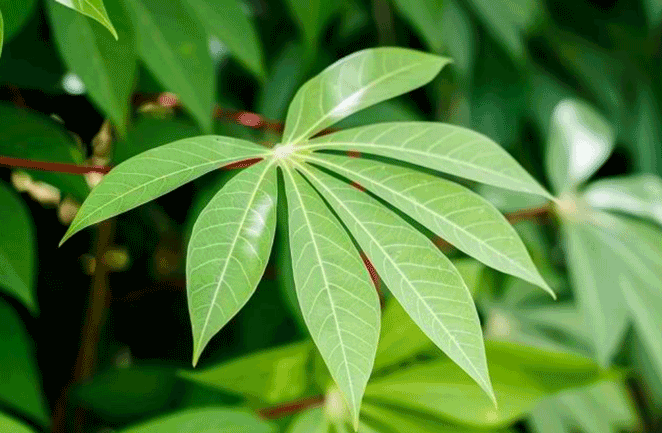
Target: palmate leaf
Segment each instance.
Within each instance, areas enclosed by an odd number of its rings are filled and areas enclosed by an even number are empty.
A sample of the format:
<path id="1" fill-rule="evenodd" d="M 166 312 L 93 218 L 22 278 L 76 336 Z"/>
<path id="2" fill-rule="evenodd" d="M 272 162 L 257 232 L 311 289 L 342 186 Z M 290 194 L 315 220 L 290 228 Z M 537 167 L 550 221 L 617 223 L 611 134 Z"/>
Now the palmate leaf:
<path id="1" fill-rule="evenodd" d="M 539 286 L 553 294 L 536 269 L 524 245 L 515 231 L 503 216 L 488 202 L 477 194 L 466 188 L 455 183 L 410 169 L 359 158 L 349 158 L 326 154 L 319 154 L 315 156 L 306 156 L 307 160 L 323 166 L 352 180 L 389 202 L 462 251 L 490 266 L 503 272 L 514 275 Z"/>
<path id="2" fill-rule="evenodd" d="M 478 315 L 469 291 L 457 270 L 432 242 L 392 212 L 367 195 L 316 169 L 299 164 L 298 169 L 302 171 L 339 215 L 400 304 L 433 342 L 474 379 L 487 394 L 494 400 L 485 358 L 484 345 Z"/>
<path id="3" fill-rule="evenodd" d="M 340 120 L 364 108 L 405 93 L 426 84 L 434 78 L 444 66 L 450 63 L 450 59 L 402 48 L 378 48 L 359 51 L 336 62 L 303 85 L 295 95 L 289 107 L 285 123 L 283 142 L 296 144 L 310 137 Z"/>
<path id="4" fill-rule="evenodd" d="M 113 25 L 107 13 L 102 0 L 53 0 L 59 3 L 93 19 L 100 23 L 109 30 L 115 39 L 118 40 L 118 34 Z"/>
<path id="5" fill-rule="evenodd" d="M 247 159 L 263 157 L 269 150 L 250 142 L 227 137 L 211 136 L 200 136 L 194 138 L 184 139 L 146 151 L 118 165 L 92 190 L 61 241 L 60 245 L 75 233 L 89 226 L 127 211 L 163 195 L 192 180 L 224 165 Z"/>
<path id="6" fill-rule="evenodd" d="M 332 376 L 345 397 L 355 426 L 358 421 L 360 403 L 374 363 L 380 327 L 379 300 L 364 264 L 346 232 L 312 187 L 296 172 L 287 166 L 284 171 L 289 217 L 290 241 L 296 290 L 305 322 Z"/>
<path id="7" fill-rule="evenodd" d="M 396 159 L 479 182 L 517 191 L 526 192 L 552 198 L 549 193 L 518 164 L 516 160 L 500 146 L 482 134 L 458 126 L 429 122 L 392 122 L 371 125 L 337 132 L 313 139 L 300 147 L 306 150 L 343 150 L 367 153 Z"/>
<path id="8" fill-rule="evenodd" d="M 197 363 L 201 353 L 209 341 L 246 303 L 254 292 L 267 264 L 275 233 L 277 196 L 276 169 L 272 162 L 262 162 L 243 171 L 228 182 L 212 199 L 199 216 L 194 226 L 188 247 L 187 260 L 187 281 L 188 303 L 194 339 L 193 365 Z"/>

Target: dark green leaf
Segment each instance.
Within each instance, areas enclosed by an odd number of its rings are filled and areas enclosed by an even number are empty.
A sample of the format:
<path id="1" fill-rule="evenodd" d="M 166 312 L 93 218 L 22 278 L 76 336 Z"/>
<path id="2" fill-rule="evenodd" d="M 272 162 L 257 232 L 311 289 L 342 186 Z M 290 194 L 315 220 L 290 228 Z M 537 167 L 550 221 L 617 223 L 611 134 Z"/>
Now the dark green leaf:
<path id="1" fill-rule="evenodd" d="M 0 299 L 0 373 L 0 401 L 18 411 L 44 427 L 49 425 L 50 415 L 42 391 L 41 382 L 38 367 L 34 358 L 32 343 L 18 315 L 9 305 Z"/>
<path id="2" fill-rule="evenodd" d="M 318 41 L 325 26 L 330 18 L 338 9 L 339 3 L 333 0 L 287 0 L 287 3 L 294 16 L 295 20 L 300 28 L 308 50 L 311 52 L 317 47 Z"/>
<path id="3" fill-rule="evenodd" d="M 114 1 L 108 4 L 120 37 L 118 41 L 110 37 L 107 32 L 91 21 L 80 14 L 49 1 L 48 8 L 51 25 L 54 31 L 55 42 L 68 67 L 81 78 L 91 98 L 112 121 L 122 137 L 126 132 L 126 125 L 129 117 L 130 97 L 136 72 L 136 62 L 135 43 L 131 25 L 121 4 Z"/>
<path id="4" fill-rule="evenodd" d="M 277 194 L 276 169 L 272 162 L 263 161 L 243 171 L 229 181 L 212 199 L 202 212 L 195 223 L 188 247 L 187 260 L 187 281 L 188 303 L 194 341 L 193 365 L 196 365 L 203 350 L 211 339 L 246 303 L 254 292 L 267 264 L 275 235 Z"/>
<path id="5" fill-rule="evenodd" d="M 199 21 L 206 30 L 207 34 L 216 36 L 226 45 L 229 51 L 251 71 L 264 81 L 266 77 L 262 48 L 255 26 L 247 16 L 240 4 L 241 0 L 189 0 L 185 2 L 191 12 L 196 15 Z"/>
<path id="6" fill-rule="evenodd" d="M 20 0 L 20 2 L 16 0 L 0 0 L 0 11 L 2 12 L 0 15 L 0 30 L 3 28 L 1 23 L 4 19 L 4 36 L 5 42 L 9 41 L 15 33 L 19 31 L 34 12 L 37 1 L 35 0 Z M 2 45 L 2 31 L 0 31 L 0 52 Z"/>
<path id="7" fill-rule="evenodd" d="M 443 21 L 442 0 L 393 0 L 400 13 L 406 18 L 421 35 L 432 52 L 440 53 L 444 44 L 442 19 Z"/>
<path id="8" fill-rule="evenodd" d="M 171 0 L 165 8 L 160 0 L 123 0 L 135 26 L 139 56 L 156 79 L 169 91 L 173 92 L 179 96 L 184 106 L 189 110 L 206 133 L 212 132 L 212 111 L 215 100 L 216 86 L 213 64 L 208 49 L 208 42 L 204 34 L 180 0 Z"/>
<path id="9" fill-rule="evenodd" d="M 34 275 L 35 249 L 34 232 L 31 215 L 23 202 L 5 183 L 0 181 L 0 219 L 3 225 L 3 234 L 0 238 L 0 287 L 25 304 L 32 312 L 36 313 L 38 309 L 34 296 Z"/>
<path id="10" fill-rule="evenodd" d="M 81 150 L 76 147 L 72 138 L 65 129 L 54 121 L 38 114 L 11 106 L 0 104 L 0 118 L 3 122 L 2 139 L 0 143 L 0 155 L 42 161 L 81 164 L 84 158 Z M 29 170 L 28 173 L 36 180 L 43 181 L 73 195 L 81 201 L 86 197 L 89 189 L 83 177 L 84 176 L 43 171 Z"/>

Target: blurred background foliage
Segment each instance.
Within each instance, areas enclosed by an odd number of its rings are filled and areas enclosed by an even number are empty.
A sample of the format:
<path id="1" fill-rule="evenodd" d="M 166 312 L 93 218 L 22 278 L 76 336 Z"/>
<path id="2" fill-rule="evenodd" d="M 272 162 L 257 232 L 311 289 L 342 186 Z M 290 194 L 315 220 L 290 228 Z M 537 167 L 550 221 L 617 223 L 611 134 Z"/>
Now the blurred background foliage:
<path id="1" fill-rule="evenodd" d="M 382 336 L 373 375 L 367 390 L 359 432 L 575 432 L 660 431 L 662 427 L 662 216 L 661 71 L 662 2 L 655 0 L 620 1 L 450 0 L 171 0 L 116 0 L 90 1 L 93 8 L 62 0 L 0 0 L 4 44 L 0 59 L 0 157 L 75 164 L 115 165 L 145 150 L 182 138 L 209 132 L 272 143 L 297 87 L 335 60 L 365 47 L 396 45 L 448 55 L 455 63 L 423 89 L 365 110 L 335 125 L 340 128 L 392 120 L 433 120 L 468 126 L 501 143 L 528 171 L 562 198 L 559 212 L 548 212 L 539 198 L 471 185 L 506 213 L 540 208 L 514 224 L 547 282 L 560 296 L 555 302 L 526 282 L 490 270 L 454 251 L 449 252 L 474 294 L 484 327 L 490 371 L 500 407 L 496 410 L 475 384 L 433 346 L 382 288 L 385 300 Z M 168 432 L 201 430 L 212 425 L 220 431 L 350 432 L 340 398 L 307 336 L 292 289 L 287 246 L 280 226 L 271 263 L 254 297 L 211 343 L 198 370 L 189 368 L 192 343 L 185 295 L 184 252 L 193 221 L 215 191 L 235 173 L 220 170 L 56 247 L 78 206 L 101 175 L 0 168 L 0 431 Z M 77 5 L 84 16 L 62 5 Z"/>

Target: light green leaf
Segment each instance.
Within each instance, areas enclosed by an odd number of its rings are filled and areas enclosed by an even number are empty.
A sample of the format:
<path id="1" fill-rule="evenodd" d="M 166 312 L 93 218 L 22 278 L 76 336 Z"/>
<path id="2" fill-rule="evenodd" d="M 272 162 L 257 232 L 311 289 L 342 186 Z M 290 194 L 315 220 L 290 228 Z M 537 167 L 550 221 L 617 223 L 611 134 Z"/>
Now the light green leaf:
<path id="1" fill-rule="evenodd" d="M 285 181 L 289 214 L 290 243 L 292 254 L 294 276 L 297 293 L 305 322 L 333 378 L 338 385 L 346 400 L 354 423 L 358 422 L 359 409 L 366 384 L 372 370 L 379 336 L 380 321 L 378 296 L 367 271 L 349 236 L 322 200 L 308 183 L 288 166 L 285 170 Z"/>
<path id="2" fill-rule="evenodd" d="M 5 42 L 10 41 L 14 35 L 18 33 L 27 22 L 34 12 L 36 8 L 37 0 L 22 0 L 18 3 L 17 0 L 0 0 L 0 21 L 4 21 L 4 38 Z M 2 31 L 0 31 L 0 52 L 2 45 Z M 7 63 L 3 67 L 7 68 Z M 0 29 L 2 28 L 2 24 L 0 24 Z"/>
<path id="3" fill-rule="evenodd" d="M 49 426 L 50 415 L 43 396 L 40 375 L 31 341 L 19 316 L 10 305 L 0 299 L 0 402 L 12 408 L 42 426 Z"/>
<path id="4" fill-rule="evenodd" d="M 180 0 L 169 1 L 166 8 L 160 0 L 123 0 L 136 28 L 138 52 L 141 59 L 160 84 L 180 97 L 183 104 L 191 113 L 206 133 L 212 132 L 212 113 L 216 91 L 216 84 L 213 64 L 208 49 L 208 41 L 197 22 L 192 18 Z"/>
<path id="5" fill-rule="evenodd" d="M 109 30 L 115 39 L 118 40 L 118 34 L 113 25 L 106 11 L 104 4 L 102 0 L 54 0 L 57 2 L 95 20 L 100 23 Z"/>
<path id="6" fill-rule="evenodd" d="M 608 366 L 616 351 L 620 349 L 619 344 L 623 338 L 629 322 L 629 314 L 625 301 L 621 292 L 618 279 L 614 277 L 614 271 L 622 266 L 619 259 L 604 251 L 604 246 L 589 223 L 566 221 L 563 225 L 568 260 L 568 264 L 574 287 L 574 293 L 579 302 L 579 306 L 583 314 L 585 323 L 593 340 L 598 361 L 604 366 Z"/>
<path id="7" fill-rule="evenodd" d="M 75 233 L 89 226 L 127 211 L 163 195 L 190 181 L 224 165 L 243 160 L 265 156 L 267 149 L 247 141 L 219 136 L 202 136 L 181 140 L 146 151 L 118 165 L 105 176 L 101 183 L 96 186 L 83 204 L 63 238 L 60 245 Z"/>
<path id="8" fill-rule="evenodd" d="M 307 341 L 264 351 L 236 359 L 199 371 L 180 370 L 179 375 L 187 379 L 203 385 L 227 391 L 231 391 L 255 398 L 266 404 L 274 404 L 295 399 L 304 393 L 308 382 L 308 363 L 311 353 L 312 345 Z"/>
<path id="9" fill-rule="evenodd" d="M 107 32 L 80 14 L 48 1 L 48 13 L 58 49 L 70 69 L 81 78 L 93 102 L 112 120 L 114 125 L 122 136 L 126 133 L 126 125 L 128 121 L 131 91 L 133 87 L 136 70 L 136 62 L 135 43 L 131 25 L 121 4 L 114 1 L 109 4 L 109 9 L 113 13 L 114 21 L 121 36 L 119 40 L 112 39 Z"/>
<path id="10" fill-rule="evenodd" d="M 651 174 L 636 174 L 628 176 L 623 176 L 601 179 L 590 184 L 584 192 L 584 197 L 591 206 L 598 208 L 625 212 L 640 217 L 649 219 L 662 225 L 662 180 L 659 176 Z"/>
<path id="11" fill-rule="evenodd" d="M 206 30 L 207 34 L 216 36 L 240 62 L 261 79 L 264 80 L 266 76 L 264 65 L 263 50 L 255 27 L 242 8 L 239 0 L 189 0 L 184 3 L 197 18 Z"/>
<path id="12" fill-rule="evenodd" d="M 12 106 L 0 104 L 0 119 L 2 119 L 2 140 L 0 140 L 0 155 L 42 161 L 81 164 L 84 159 L 82 152 L 75 144 L 71 135 L 60 125 L 53 120 L 39 114 Z M 81 201 L 85 198 L 89 190 L 83 176 L 35 170 L 26 170 L 34 180 L 46 182 L 65 192 L 73 195 Z"/>
<path id="13" fill-rule="evenodd" d="M 444 41 L 443 36 L 443 27 L 441 24 L 443 19 L 442 0 L 392 0 L 401 15 L 405 17 L 420 34 L 427 45 L 433 52 L 440 53 L 442 49 Z"/>
<path id="14" fill-rule="evenodd" d="M 2 14 L 2 12 L 0 9 L 0 57 L 2 53 L 2 49 L 4 42 L 4 22 Z"/>
<path id="15" fill-rule="evenodd" d="M 403 48 L 376 48 L 362 50 L 341 59 L 304 84 L 295 95 L 289 107 L 284 129 L 283 142 L 297 144 L 342 119 L 362 109 L 413 90 L 431 81 L 445 65 L 451 63 L 450 59 Z"/>
<path id="16" fill-rule="evenodd" d="M 34 232 L 31 216 L 27 208 L 20 198 L 16 196 L 8 185 L 0 181 L 0 219 L 3 225 L 3 234 L 0 238 L 0 290 L 4 290 L 21 301 L 35 314 L 38 310 L 34 297 L 34 273 L 35 253 Z"/>
<path id="17" fill-rule="evenodd" d="M 21 422 L 6 415 L 0 412 L 0 431 L 7 433 L 33 433 L 36 431 Z"/>
<path id="18" fill-rule="evenodd" d="M 186 263 L 188 302 L 194 341 L 193 366 L 197 364 L 200 355 L 210 340 L 246 303 L 254 292 L 266 267 L 275 235 L 277 194 L 276 169 L 272 162 L 264 161 L 243 171 L 228 182 L 212 199 L 202 212 L 195 223 L 189 244 Z"/>
<path id="19" fill-rule="evenodd" d="M 557 104 L 552 115 L 546 160 L 547 173 L 554 188 L 558 193 L 573 190 L 592 176 L 611 154 L 615 143 L 615 134 L 611 126 L 596 110 L 586 103 L 578 100 L 566 99 Z"/>
<path id="20" fill-rule="evenodd" d="M 324 413 L 323 408 L 312 408 L 297 415 L 287 429 L 287 433 L 329 433 L 330 425 Z"/>
<path id="21" fill-rule="evenodd" d="M 501 271 L 521 278 L 539 286 L 553 294 L 536 269 L 524 245 L 515 231 L 502 214 L 488 202 L 477 194 L 466 188 L 453 182 L 406 168 L 359 158 L 350 158 L 320 153 L 318 157 L 306 155 L 308 161 L 325 167 L 350 179 L 390 203 L 457 248 L 487 265 Z"/>
<path id="22" fill-rule="evenodd" d="M 301 149 L 320 150 L 324 149 L 363 152 L 396 159 L 479 182 L 494 185 L 502 188 L 541 195 L 551 199 L 551 195 L 519 165 L 517 161 L 501 147 L 486 136 L 458 126 L 433 122 L 390 122 L 371 125 L 337 132 L 310 140 L 309 144 L 302 145 Z"/>
<path id="23" fill-rule="evenodd" d="M 287 0 L 287 3 L 301 31 L 304 40 L 307 46 L 308 51 L 311 52 L 317 47 L 321 34 L 332 15 L 338 10 L 340 3 L 332 0 Z"/>
<path id="24" fill-rule="evenodd" d="M 658 27 L 661 19 L 662 19 L 662 4 L 657 0 L 644 0 L 643 3 L 644 9 L 648 22 L 649 28 L 654 29 Z"/>
<path id="25" fill-rule="evenodd" d="M 562 352 L 540 350 L 518 344 L 487 341 L 486 348 L 490 372 L 499 406 L 495 407 L 462 371 L 448 359 L 434 361 L 383 377 L 370 383 L 366 391 L 366 404 L 387 404 L 420 411 L 453 422 L 474 427 L 505 427 L 529 412 L 537 403 L 561 390 L 589 384 L 601 378 L 600 369 L 590 359 Z"/>
<path id="26" fill-rule="evenodd" d="M 433 342 L 476 381 L 489 396 L 494 399 L 486 363 L 482 333 L 477 313 L 468 289 L 456 269 L 431 241 L 395 214 L 364 193 L 310 166 L 297 165 L 339 215 L 368 257 L 395 297 L 411 317 Z"/>
<path id="27" fill-rule="evenodd" d="M 273 433 L 277 430 L 271 425 L 261 420 L 251 413 L 243 409 L 223 408 L 190 409 L 151 420 L 129 428 L 120 430 L 121 433 L 179 433 L 183 432 L 190 433 L 233 433 L 237 432 L 256 433 Z"/>

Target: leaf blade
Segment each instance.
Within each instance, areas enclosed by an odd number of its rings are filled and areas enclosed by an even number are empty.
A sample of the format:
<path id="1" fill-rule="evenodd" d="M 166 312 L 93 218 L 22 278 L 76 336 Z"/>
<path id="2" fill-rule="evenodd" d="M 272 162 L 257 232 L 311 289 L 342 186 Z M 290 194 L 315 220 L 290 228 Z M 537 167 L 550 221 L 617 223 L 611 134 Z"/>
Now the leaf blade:
<path id="1" fill-rule="evenodd" d="M 129 210 L 167 193 L 188 182 L 226 164 L 247 159 L 264 157 L 267 150 L 247 141 L 227 137 L 211 136 L 202 136 L 181 140 L 149 150 L 125 161 L 117 166 L 106 175 L 100 184 L 95 187 L 81 207 L 62 240 L 60 245 L 74 234 L 86 227 Z M 148 182 L 142 182 L 146 177 Z M 105 200 L 110 195 L 111 200 Z M 127 204 L 126 199 L 132 200 Z"/>
<path id="2" fill-rule="evenodd" d="M 230 433 L 238 431 L 249 431 L 253 433 L 274 433 L 276 429 L 273 425 L 261 420 L 251 413 L 243 409 L 216 407 L 214 408 L 197 408 L 184 410 L 156 418 L 122 430 L 121 433 L 163 433 L 192 432 L 201 432 L 212 431 L 220 433 Z"/>
<path id="3" fill-rule="evenodd" d="M 494 400 L 485 358 L 484 345 L 478 316 L 468 289 L 454 266 L 424 235 L 414 229 L 393 213 L 368 196 L 317 169 L 299 164 L 298 168 L 303 172 L 337 212 L 402 306 L 429 338 L 468 374 Z M 445 287 L 444 296 L 439 296 L 438 287 Z M 415 263 L 411 251 L 418 251 Z M 421 304 L 429 316 L 421 314 Z M 403 251 L 402 246 L 410 247 Z M 441 305 L 434 302 L 441 301 Z"/>
<path id="4" fill-rule="evenodd" d="M 264 161 L 243 171 L 229 181 L 212 199 L 199 216 L 194 226 L 187 252 L 187 283 L 188 303 L 194 340 L 193 366 L 196 365 L 202 352 L 209 341 L 245 304 L 254 292 L 267 264 L 275 233 L 277 192 L 275 167 L 270 163 Z M 216 307 L 221 314 L 214 314 Z M 209 229 L 221 229 L 213 232 Z"/>
<path id="5" fill-rule="evenodd" d="M 374 363 L 380 324 L 378 297 L 365 268 L 349 237 L 335 217 L 314 190 L 301 176 L 288 167 L 284 169 L 289 214 L 290 242 L 292 249 L 295 286 L 306 324 L 310 330 L 312 337 L 331 373 L 347 401 L 354 423 L 358 422 L 360 403 Z M 333 356 L 339 348 L 339 360 Z M 349 269 L 355 270 L 356 274 L 348 273 Z M 326 326 L 331 317 L 331 326 Z M 321 286 L 319 290 L 314 289 L 316 285 Z M 355 346 L 349 345 L 350 339 Z"/>
<path id="6" fill-rule="evenodd" d="M 432 122 L 389 122 L 337 132 L 313 139 L 301 147 L 302 149 L 319 150 L 344 150 L 367 153 L 397 159 L 479 182 L 517 191 L 540 195 L 552 199 L 551 195 L 532 177 L 504 149 L 482 134 L 457 126 Z"/>
<path id="7" fill-rule="evenodd" d="M 349 158 L 326 154 L 319 154 L 319 158 L 307 155 L 306 159 L 336 172 L 361 185 L 398 208 L 459 249 L 487 265 L 535 284 L 553 294 L 538 272 L 519 236 L 501 213 L 488 202 L 477 194 L 466 188 L 453 182 L 406 168 L 358 158 Z"/>
<path id="8" fill-rule="evenodd" d="M 283 137 L 283 143 L 296 143 L 311 136 L 355 112 L 374 104 L 410 91 L 431 81 L 445 65 L 450 64 L 450 59 L 402 48 L 376 48 L 359 51 L 338 61 L 307 82 L 298 90 L 289 106 Z M 317 112 L 312 112 L 313 106 Z"/>
<path id="9" fill-rule="evenodd" d="M 106 11 L 103 0 L 55 0 L 56 2 L 91 18 L 98 22 L 108 29 L 116 40 L 118 40 L 118 34 L 111 21 Z"/>

